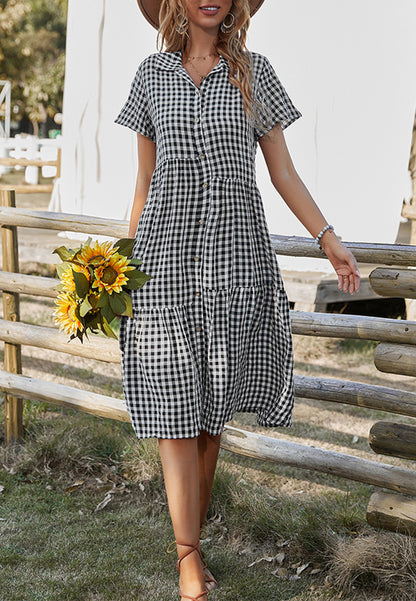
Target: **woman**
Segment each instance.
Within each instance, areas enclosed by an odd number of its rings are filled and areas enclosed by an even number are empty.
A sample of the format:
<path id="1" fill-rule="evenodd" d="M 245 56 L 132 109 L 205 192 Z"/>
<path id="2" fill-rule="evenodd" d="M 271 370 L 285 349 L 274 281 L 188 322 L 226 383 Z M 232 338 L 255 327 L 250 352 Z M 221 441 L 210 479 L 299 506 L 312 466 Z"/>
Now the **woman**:
<path id="1" fill-rule="evenodd" d="M 291 426 L 293 402 L 293 355 L 288 302 L 269 235 L 254 167 L 257 142 L 262 150 L 273 183 L 285 202 L 323 249 L 338 275 L 339 288 L 352 293 L 358 290 L 360 276 L 355 259 L 329 226 L 294 168 L 282 131 L 300 116 L 266 56 L 246 50 L 245 41 L 250 19 L 264 0 L 138 0 L 145 18 L 160 32 L 167 51 L 153 53 L 140 63 L 127 100 L 115 122 L 137 131 L 139 168 L 128 236 L 135 238 L 132 256 L 142 259 L 141 269 L 153 277 L 132 294 L 133 318 L 122 316 L 119 332 L 125 399 L 137 437 L 157 437 L 178 556 L 180 598 L 204 600 L 217 583 L 201 555 L 199 539 L 207 514 L 223 428 L 236 411 L 257 412 L 257 422 L 264 427 Z"/>

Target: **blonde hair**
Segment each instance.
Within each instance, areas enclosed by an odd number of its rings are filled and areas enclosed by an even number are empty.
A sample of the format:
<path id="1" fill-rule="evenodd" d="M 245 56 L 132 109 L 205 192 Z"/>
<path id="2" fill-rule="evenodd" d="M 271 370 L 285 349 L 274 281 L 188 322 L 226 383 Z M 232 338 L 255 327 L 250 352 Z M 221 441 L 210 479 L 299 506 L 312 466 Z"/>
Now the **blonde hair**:
<path id="1" fill-rule="evenodd" d="M 250 22 L 250 6 L 248 0 L 233 0 L 231 10 L 235 19 L 233 29 L 228 33 L 224 33 L 219 26 L 216 49 L 228 62 L 230 69 L 229 81 L 240 89 L 243 99 L 244 109 L 249 122 L 262 131 L 268 127 L 270 115 L 269 109 L 262 98 L 254 94 L 253 87 L 254 80 L 252 58 L 245 45 L 247 33 Z M 157 44 L 160 50 L 159 41 L 161 37 L 161 45 L 165 44 L 167 52 L 173 52 L 185 49 L 188 36 L 189 23 L 186 8 L 181 0 L 162 0 L 159 12 L 159 27 L 157 37 Z M 176 26 L 180 26 L 185 23 L 184 33 L 178 33 Z"/>

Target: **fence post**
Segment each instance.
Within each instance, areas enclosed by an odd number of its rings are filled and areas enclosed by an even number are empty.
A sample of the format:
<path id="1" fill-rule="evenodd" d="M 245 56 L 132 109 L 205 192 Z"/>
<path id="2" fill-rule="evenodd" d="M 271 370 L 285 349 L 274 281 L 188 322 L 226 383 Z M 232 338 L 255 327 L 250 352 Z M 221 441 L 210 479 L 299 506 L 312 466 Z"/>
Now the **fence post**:
<path id="1" fill-rule="evenodd" d="M 5 423 L 6 445 L 23 437 L 23 401 L 21 398 L 5 393 Z M 7 226 L 1 225 L 2 261 L 3 271 L 14 272 L 19 272 L 17 226 Z M 12 373 L 22 374 L 21 344 L 15 344 L 4 342 L 4 369 Z M 3 315 L 5 320 L 16 321 L 20 321 L 19 293 L 3 291 Z M 0 190 L 0 205 L 3 207 L 15 207 L 15 190 Z"/>

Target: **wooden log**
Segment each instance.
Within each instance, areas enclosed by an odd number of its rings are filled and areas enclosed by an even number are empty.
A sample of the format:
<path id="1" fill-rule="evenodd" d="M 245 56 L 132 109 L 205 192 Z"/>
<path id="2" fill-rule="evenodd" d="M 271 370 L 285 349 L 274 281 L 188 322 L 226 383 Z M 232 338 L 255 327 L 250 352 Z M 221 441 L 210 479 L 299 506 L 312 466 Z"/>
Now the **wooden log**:
<path id="1" fill-rule="evenodd" d="M 40 166 L 38 167 L 47 166 L 57 166 L 57 160 L 30 159 L 22 157 L 23 158 L 4 157 L 0 157 L 0 165 L 13 166 Z"/>
<path id="2" fill-rule="evenodd" d="M 342 241 L 348 249 L 349 248 L 358 262 L 371 263 L 399 266 L 416 266 L 416 246 L 412 245 L 397 244 L 348 242 Z M 326 258 L 324 251 L 319 249 L 311 238 L 292 236 L 283 236 L 271 234 L 270 237 L 276 253 L 281 255 L 298 256 L 304 256 Z"/>
<path id="3" fill-rule="evenodd" d="M 10 394 L 6 393 L 5 398 L 5 427 L 6 445 L 23 438 L 23 403 L 20 399 Z M 16 272 L 20 271 L 19 270 L 17 227 L 12 225 L 1 225 L 2 257 L 3 271 Z M 21 346 L 12 342 L 6 342 L 4 345 L 4 367 L 7 371 L 18 374 L 22 373 L 21 350 Z M 3 315 L 5 320 L 15 323 L 20 320 L 20 314 L 19 295 L 14 291 L 3 292 Z M 1 207 L 11 208 L 15 207 L 15 195 L 14 191 L 0 191 L 0 203 Z"/>
<path id="4" fill-rule="evenodd" d="M 378 267 L 371 272 L 369 278 L 372 289 L 378 294 L 382 296 L 405 298 L 416 298 L 416 270 L 412 269 L 390 269 Z"/>
<path id="5" fill-rule="evenodd" d="M 368 502 L 366 516 L 367 522 L 372 526 L 380 530 L 380 528 L 413 536 L 416 536 L 416 499 L 402 495 L 380 491 L 376 491 L 371 496 Z"/>
<path id="6" fill-rule="evenodd" d="M 293 334 L 315 336 L 360 339 L 398 343 L 416 344 L 416 323 L 411 321 L 374 317 L 367 316 L 296 311 L 291 310 L 290 314 Z M 60 281 L 56 278 L 46 277 L 0 271 L 0 290 L 8 290 L 30 295 L 42 296 L 53 298 L 57 296 L 57 292 L 54 288 Z"/>
<path id="7" fill-rule="evenodd" d="M 416 417 L 416 393 L 396 389 L 382 386 L 370 385 L 351 381 L 328 378 L 314 377 L 295 375 L 295 393 L 298 398 L 306 398 L 333 402 L 337 402 L 395 413 L 412 417 Z"/>
<path id="8" fill-rule="evenodd" d="M 416 206 L 413 202 L 412 204 L 408 203 L 404 203 L 402 206 L 402 212 L 401 210 L 402 217 L 412 220 L 416 220 Z"/>
<path id="9" fill-rule="evenodd" d="M 60 147 L 58 147 L 57 152 L 57 163 L 56 176 L 54 177 L 59 178 L 61 175 L 62 155 L 62 148 Z"/>
<path id="10" fill-rule="evenodd" d="M 364 384 L 347 380 L 302 376 L 295 374 L 295 393 L 298 398 L 304 398 L 343 403 L 410 416 L 416 418 L 416 393 L 380 386 Z M 0 339 L 15 344 L 35 346 L 41 348 L 45 348 L 73 355 L 114 363 L 120 363 L 119 341 L 93 335 L 82 344 L 75 340 L 67 343 L 67 336 L 56 328 L 22 323 L 11 323 L 0 319 Z"/>
<path id="11" fill-rule="evenodd" d="M 377 421 L 371 428 L 369 434 L 369 444 L 374 452 L 381 454 L 409 459 L 416 459 L 416 426 L 409 424 L 396 423 L 384 421 Z"/>
<path id="12" fill-rule="evenodd" d="M 416 376 L 416 349 L 414 345 L 384 343 L 380 343 L 375 349 L 374 358 L 375 365 L 380 372 L 390 373 L 412 376 Z"/>
<path id="13" fill-rule="evenodd" d="M 416 472 L 409 470 L 368 460 L 362 458 L 285 440 L 264 436 L 225 425 L 221 443 L 222 448 L 240 454 L 273 461 L 280 464 L 318 471 L 410 494 L 416 494 Z M 0 389 L 24 397 L 84 411 L 93 415 L 129 422 L 130 418 L 124 401 L 75 388 L 26 376 L 13 374 L 0 370 Z"/>
<path id="14" fill-rule="evenodd" d="M 395 343 L 416 344 L 416 322 L 410 321 L 367 316 L 297 311 L 291 310 L 290 315 L 293 334 L 300 335 L 362 339 Z M 60 281 L 56 278 L 46 277 L 0 271 L 0 290 L 8 290 L 30 295 L 42 296 L 53 298 L 57 296 L 57 292 L 54 288 Z"/>
<path id="15" fill-rule="evenodd" d="M 0 222 L 6 225 L 15 225 L 23 227 L 36 227 L 57 230 L 64 230 L 87 233 L 107 235 L 111 237 L 126 237 L 128 233 L 128 220 L 119 220 L 67 213 L 56 213 L 49 211 L 38 211 L 20 208 L 12 210 L 8 208 L 0 208 Z M 400 244 L 388 244 L 345 242 L 346 246 L 352 251 L 358 262 L 379 263 L 398 266 L 403 265 L 416 266 L 416 246 Z M 296 256 L 306 256 L 326 258 L 325 253 L 316 246 L 312 238 L 289 236 L 279 236 L 271 234 L 272 244 L 277 254 Z"/>
<path id="16" fill-rule="evenodd" d="M 411 321 L 356 315 L 291 311 L 290 315 L 293 334 L 315 336 L 361 339 L 399 343 L 416 344 L 416 323 Z"/>
<path id="17" fill-rule="evenodd" d="M 93 358 L 104 362 L 119 363 L 120 359 L 119 343 L 118 340 L 111 339 L 93 334 L 89 334 L 89 340 L 85 338 L 83 344 L 77 339 L 68 342 L 69 336 L 63 332 L 53 327 L 28 324 L 22 322 L 18 323 L 11 323 L 4 320 L 0 319 L 0 339 L 14 344 L 27 345 L 65 353 L 86 358 Z"/>
<path id="18" fill-rule="evenodd" d="M 41 296 L 53 298 L 57 296 L 58 292 L 55 288 L 61 281 L 57 278 L 30 275 L 19 273 L 15 273 L 0 271 L 0 290 L 7 291 L 12 291 L 29 295 Z"/>
<path id="19" fill-rule="evenodd" d="M 53 190 L 53 184 L 20 184 L 11 186 L 11 185 L 0 184 L 0 190 L 4 190 L 8 191 L 13 190 L 16 194 L 35 193 L 51 193 Z"/>
<path id="20" fill-rule="evenodd" d="M 60 384 L 26 376 L 13 374 L 0 370 L 0 390 L 4 390 L 28 399 L 45 402 L 74 409 L 83 411 L 99 417 L 103 417 L 113 419 L 120 421 L 130 422 L 130 418 L 124 400 L 106 396 Z"/>
<path id="21" fill-rule="evenodd" d="M 39 211 L 20 208 L 12 209 L 8 208 L 0 208 L 0 223 L 7 225 L 15 225 L 23 227 L 33 227 L 54 230 L 80 232 L 90 234 L 98 234 L 116 238 L 127 237 L 128 233 L 128 221 L 105 218 L 94 216 L 47 211 Z"/>
<path id="22" fill-rule="evenodd" d="M 350 455 L 295 442 L 264 436 L 229 426 L 225 426 L 221 439 L 221 448 L 237 453 L 256 458 L 270 460 L 275 463 L 322 472 L 361 482 L 410 494 L 416 494 L 416 471 L 402 468 Z"/>
<path id="23" fill-rule="evenodd" d="M 416 473 L 411 470 L 367 460 L 362 458 L 298 443 L 264 436 L 225 425 L 221 443 L 222 448 L 240 454 L 273 461 L 277 463 L 331 474 L 346 478 L 411 494 L 416 494 Z M 94 415 L 129 422 L 130 418 L 124 401 L 52 382 L 47 382 L 31 377 L 13 374 L 0 370 L 0 389 L 29 398 L 84 411 Z"/>

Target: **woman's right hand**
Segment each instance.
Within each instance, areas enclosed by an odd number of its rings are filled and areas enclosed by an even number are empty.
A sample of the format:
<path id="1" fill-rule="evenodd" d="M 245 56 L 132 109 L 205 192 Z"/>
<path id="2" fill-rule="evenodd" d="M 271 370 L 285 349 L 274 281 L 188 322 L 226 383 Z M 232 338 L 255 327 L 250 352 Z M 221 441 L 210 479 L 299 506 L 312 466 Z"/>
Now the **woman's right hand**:
<path id="1" fill-rule="evenodd" d="M 334 232 L 329 231 L 322 236 L 321 245 L 324 251 L 335 270 L 338 276 L 338 288 L 351 294 L 359 290 L 360 282 L 360 274 L 356 260 L 354 256 L 351 252 L 341 241 Z"/>

